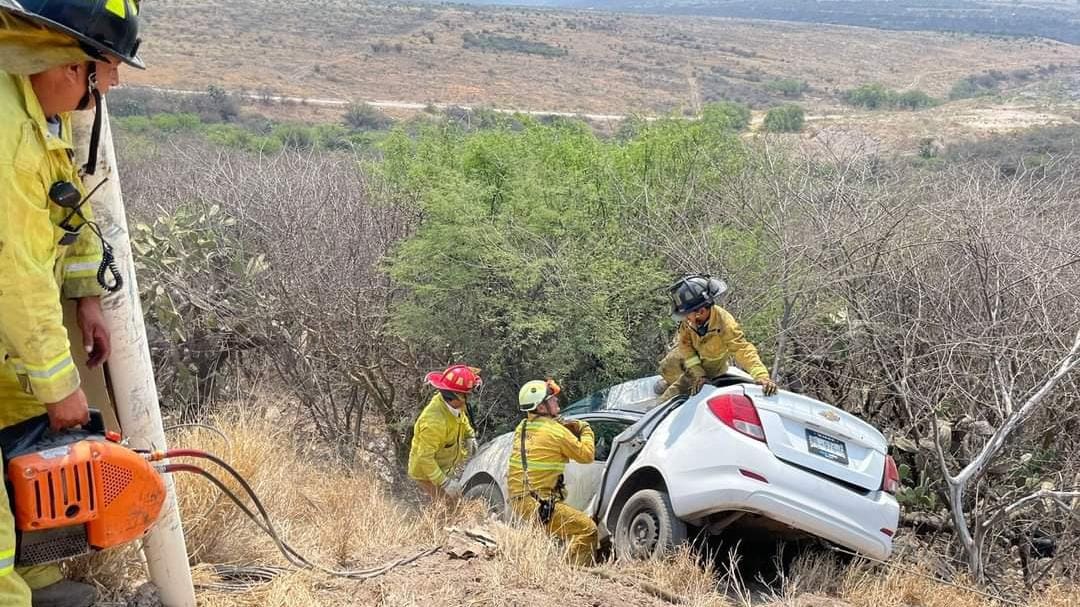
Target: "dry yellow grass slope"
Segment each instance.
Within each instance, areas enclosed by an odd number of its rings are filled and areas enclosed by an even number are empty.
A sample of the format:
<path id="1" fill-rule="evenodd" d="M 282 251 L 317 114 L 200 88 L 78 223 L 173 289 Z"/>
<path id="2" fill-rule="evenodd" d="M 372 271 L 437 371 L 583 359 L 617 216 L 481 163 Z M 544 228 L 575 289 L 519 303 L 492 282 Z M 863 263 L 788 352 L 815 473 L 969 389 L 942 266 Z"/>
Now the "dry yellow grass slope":
<path id="1" fill-rule="evenodd" d="M 386 484 L 360 468 L 344 468 L 320 457 L 320 449 L 291 433 L 286 424 L 237 411 L 213 420 L 228 441 L 199 428 L 176 435 L 172 443 L 218 452 L 248 478 L 272 514 L 282 535 L 302 552 L 327 567 L 364 568 L 441 544 L 446 549 L 373 580 L 355 581 L 332 578 L 316 572 L 291 570 L 246 592 L 225 592 L 208 588 L 198 590 L 201 607 L 254 607 L 375 605 L 386 606 L 544 605 L 576 606 L 667 605 L 659 595 L 673 594 L 698 607 L 744 604 L 955 607 L 981 607 L 991 605 L 980 597 L 899 571 L 884 571 L 860 565 L 841 567 L 833 560 L 820 555 L 804 558 L 768 588 L 754 582 L 751 590 L 731 571 L 715 571 L 686 550 L 666 560 L 629 563 L 606 563 L 594 569 L 575 569 L 564 563 L 562 550 L 537 528 L 484 522 L 479 504 L 464 504 L 454 509 L 424 506 L 412 499 L 392 495 Z M 286 565 L 270 540 L 202 478 L 179 476 L 177 481 L 196 581 L 205 586 L 219 581 L 212 565 Z M 142 581 L 141 566 L 133 548 L 98 555 L 71 567 L 72 574 L 96 581 L 111 599 L 123 599 Z M 1051 607 L 1077 606 L 1076 589 L 1059 587 L 1033 599 L 1032 605 Z M 499 545 L 490 552 L 447 529 L 482 525 Z M 475 558 L 453 558 L 450 553 L 461 555 L 467 548 L 478 554 Z"/>

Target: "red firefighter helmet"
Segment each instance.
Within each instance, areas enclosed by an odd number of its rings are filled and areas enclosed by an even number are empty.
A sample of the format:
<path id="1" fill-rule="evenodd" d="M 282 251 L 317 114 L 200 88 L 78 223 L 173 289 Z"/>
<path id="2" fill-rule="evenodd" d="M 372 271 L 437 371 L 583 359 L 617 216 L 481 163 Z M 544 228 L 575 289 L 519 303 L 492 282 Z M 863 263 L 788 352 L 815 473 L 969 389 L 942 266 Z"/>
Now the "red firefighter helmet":
<path id="1" fill-rule="evenodd" d="M 436 389 L 460 393 L 468 393 L 482 383 L 479 373 L 480 369 L 463 365 L 452 365 L 443 372 L 429 372 L 424 379 Z"/>

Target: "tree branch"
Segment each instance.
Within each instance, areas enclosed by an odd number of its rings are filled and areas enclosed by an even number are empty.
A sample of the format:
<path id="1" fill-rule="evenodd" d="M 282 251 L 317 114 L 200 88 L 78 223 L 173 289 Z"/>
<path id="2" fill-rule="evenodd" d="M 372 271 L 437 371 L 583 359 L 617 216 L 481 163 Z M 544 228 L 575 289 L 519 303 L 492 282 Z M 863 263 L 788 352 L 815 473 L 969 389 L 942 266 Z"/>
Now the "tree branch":
<path id="1" fill-rule="evenodd" d="M 1000 452 L 1009 436 L 1035 412 L 1044 399 L 1061 380 L 1080 363 L 1080 329 L 1078 329 L 1071 348 L 1056 370 L 1039 389 L 1034 392 L 1002 425 L 991 437 L 977 456 L 955 476 L 955 480 L 961 484 L 981 475 L 994 457 Z"/>
<path id="2" fill-rule="evenodd" d="M 1080 499 L 1080 491 L 1061 491 L 1042 489 L 1017 500 L 1010 504 L 1000 509 L 996 514 L 985 521 L 982 525 L 985 528 L 989 527 L 994 524 L 1002 518 L 1006 518 L 1016 511 L 1024 507 L 1031 502 L 1046 498 L 1053 499 L 1057 504 L 1065 509 L 1070 507 L 1063 501 L 1067 499 L 1072 500 Z"/>

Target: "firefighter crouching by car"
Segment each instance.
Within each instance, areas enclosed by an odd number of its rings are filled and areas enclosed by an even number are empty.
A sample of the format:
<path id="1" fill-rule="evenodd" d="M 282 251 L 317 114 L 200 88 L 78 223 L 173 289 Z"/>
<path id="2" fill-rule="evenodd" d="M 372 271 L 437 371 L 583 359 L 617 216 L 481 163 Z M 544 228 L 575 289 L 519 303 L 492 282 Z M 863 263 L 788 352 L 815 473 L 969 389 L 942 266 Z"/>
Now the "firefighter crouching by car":
<path id="1" fill-rule="evenodd" d="M 775 394 L 778 388 L 760 358 L 756 347 L 746 339 L 736 319 L 726 310 L 716 303 L 727 288 L 723 280 L 700 274 L 686 276 L 670 287 L 672 302 L 672 316 L 679 324 L 673 348 L 660 363 L 661 381 L 657 391 L 662 393 L 661 402 L 680 394 L 695 395 L 705 382 L 723 375 L 727 370 L 731 359 L 752 376 L 767 397 Z"/>
<path id="2" fill-rule="evenodd" d="M 408 464 L 408 474 L 431 499 L 460 498 L 462 488 L 459 480 L 451 476 L 454 470 L 476 451 L 475 433 L 468 416 L 467 398 L 481 383 L 478 369 L 462 365 L 454 365 L 441 372 L 428 373 L 425 380 L 437 390 L 415 422 Z"/>
<path id="3" fill-rule="evenodd" d="M 593 564 L 598 536 L 596 525 L 587 515 L 565 504 L 563 472 L 568 461 L 586 464 L 595 460 L 594 434 L 588 423 L 580 420 L 559 420 L 558 385 L 553 381 L 534 380 L 523 385 L 519 392 L 519 408 L 528 415 L 516 428 L 509 464 L 508 482 L 511 508 L 523 521 L 539 521 L 548 532 L 566 542 L 570 560 L 573 564 L 583 566 Z"/>

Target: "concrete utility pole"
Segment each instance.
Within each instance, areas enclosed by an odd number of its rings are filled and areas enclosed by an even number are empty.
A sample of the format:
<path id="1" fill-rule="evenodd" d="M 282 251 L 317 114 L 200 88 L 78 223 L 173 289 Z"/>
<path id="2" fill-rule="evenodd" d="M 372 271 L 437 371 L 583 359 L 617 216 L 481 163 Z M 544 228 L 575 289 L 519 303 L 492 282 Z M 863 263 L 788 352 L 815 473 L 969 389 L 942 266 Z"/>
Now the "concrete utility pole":
<path id="1" fill-rule="evenodd" d="M 124 436 L 140 447 L 165 449 L 166 444 L 139 294 L 107 108 L 103 102 L 103 118 L 97 174 L 86 178 L 85 185 L 89 191 L 106 177 L 108 181 L 90 200 L 91 209 L 105 239 L 112 245 L 116 263 L 124 282 L 122 290 L 102 298 L 103 313 L 111 333 L 112 349 L 106 370 L 112 389 L 117 416 Z M 159 588 L 161 601 L 167 607 L 195 607 L 196 603 L 184 536 L 172 479 L 166 474 L 167 499 L 158 522 L 143 540 L 142 545 L 151 581 Z M 93 120 L 93 112 L 74 112 L 73 129 L 78 165 L 84 163 Z"/>

